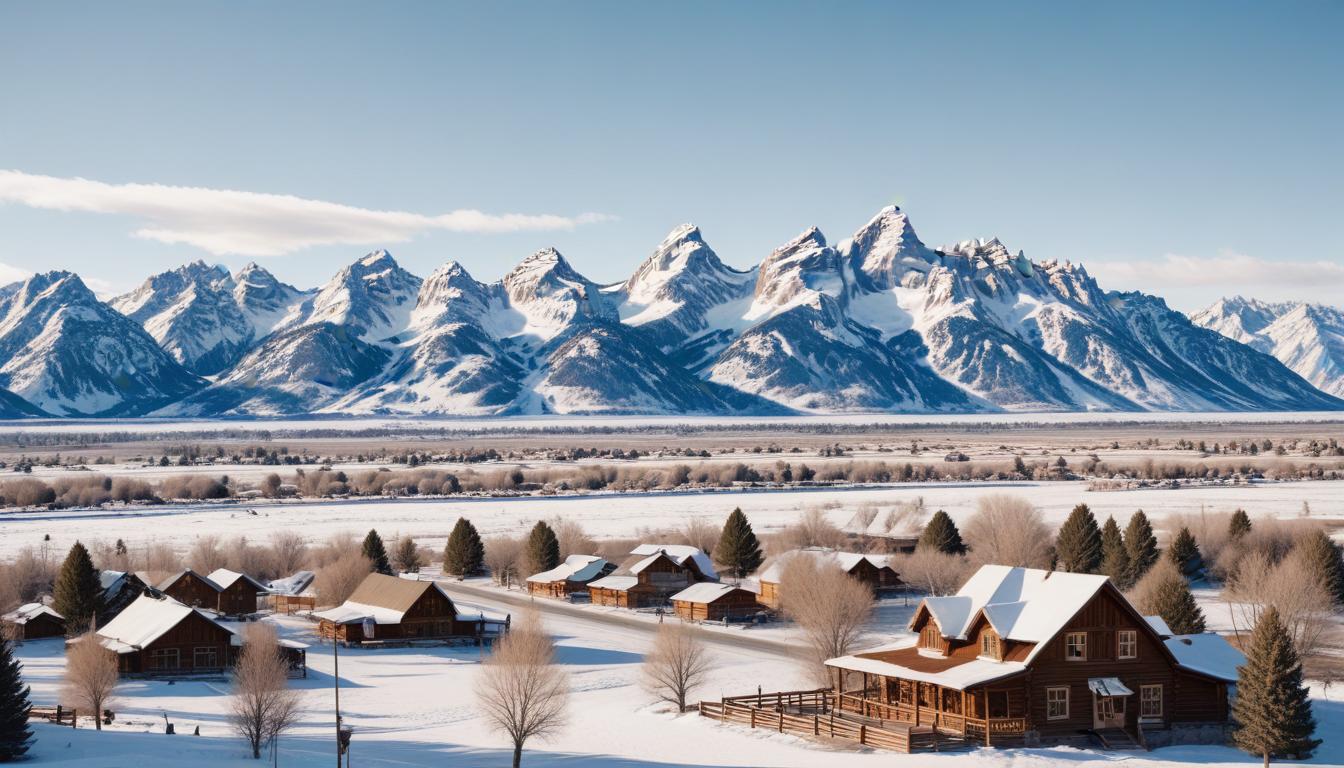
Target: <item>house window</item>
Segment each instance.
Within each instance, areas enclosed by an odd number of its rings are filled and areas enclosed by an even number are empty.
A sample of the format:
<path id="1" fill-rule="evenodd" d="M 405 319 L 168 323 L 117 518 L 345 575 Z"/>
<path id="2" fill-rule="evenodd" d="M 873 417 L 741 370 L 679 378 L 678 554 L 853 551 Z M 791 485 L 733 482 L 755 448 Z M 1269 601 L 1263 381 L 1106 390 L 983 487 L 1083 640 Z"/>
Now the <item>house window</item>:
<path id="1" fill-rule="evenodd" d="M 1161 718 L 1163 714 L 1163 686 L 1159 684 L 1141 686 L 1140 697 L 1141 706 L 1139 715 L 1144 718 Z"/>
<path id="2" fill-rule="evenodd" d="M 1077 632 L 1066 634 L 1066 649 L 1065 658 L 1069 661 L 1086 660 L 1087 656 L 1087 634 L 1084 632 Z"/>
<path id="3" fill-rule="evenodd" d="M 217 649 L 211 645 L 204 647 L 195 647 L 193 651 L 193 666 L 196 668 L 214 668 L 219 666 L 218 661 Z"/>
<path id="4" fill-rule="evenodd" d="M 939 645 L 939 633 L 935 626 L 930 625 L 925 627 L 922 633 L 923 637 L 923 643 L 924 647 L 932 649 L 938 649 Z"/>
<path id="5" fill-rule="evenodd" d="M 149 665 L 151 669 L 178 669 L 180 666 L 180 660 L 179 649 L 175 648 L 164 648 L 151 651 L 149 657 Z"/>
<path id="6" fill-rule="evenodd" d="M 993 632 L 985 632 L 981 638 L 981 656 L 997 659 L 996 660 L 1000 658 L 999 651 L 999 639 Z"/>
<path id="7" fill-rule="evenodd" d="M 1051 687 L 1046 689 L 1047 720 L 1060 720 L 1069 718 L 1069 687 Z"/>
<path id="8" fill-rule="evenodd" d="M 1123 659 L 1133 659 L 1137 657 L 1137 632 L 1134 630 L 1122 630 L 1118 632 L 1118 658 Z"/>

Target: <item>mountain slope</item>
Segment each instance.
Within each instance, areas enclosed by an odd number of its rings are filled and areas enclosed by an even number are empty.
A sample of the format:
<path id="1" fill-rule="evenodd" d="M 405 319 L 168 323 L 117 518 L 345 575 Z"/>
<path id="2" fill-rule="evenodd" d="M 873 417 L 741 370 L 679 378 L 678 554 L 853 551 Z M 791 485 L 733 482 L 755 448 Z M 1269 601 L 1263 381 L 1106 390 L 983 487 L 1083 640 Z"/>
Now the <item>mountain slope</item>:
<path id="1" fill-rule="evenodd" d="M 1194 323 L 1246 344 L 1254 349 L 1271 355 L 1319 389 L 1335 396 L 1344 396 L 1344 310 L 1324 305 L 1301 302 L 1267 303 L 1240 297 L 1234 297 L 1221 300 L 1190 318 Z"/>

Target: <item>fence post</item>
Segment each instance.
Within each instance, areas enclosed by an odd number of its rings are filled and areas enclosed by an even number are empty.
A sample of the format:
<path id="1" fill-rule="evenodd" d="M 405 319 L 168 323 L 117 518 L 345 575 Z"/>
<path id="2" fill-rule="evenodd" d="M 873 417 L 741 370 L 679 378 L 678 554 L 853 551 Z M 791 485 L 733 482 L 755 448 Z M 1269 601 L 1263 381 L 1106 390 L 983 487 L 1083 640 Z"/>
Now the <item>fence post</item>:
<path id="1" fill-rule="evenodd" d="M 71 725 L 72 729 L 77 727 L 77 709 L 73 707 L 70 711 L 71 719 Z"/>
<path id="2" fill-rule="evenodd" d="M 814 713 L 814 736 L 819 736 L 819 716 Z"/>
<path id="3" fill-rule="evenodd" d="M 749 708 L 750 716 L 750 728 L 754 729 L 756 726 L 756 714 L 757 710 L 754 708 Z"/>
<path id="4" fill-rule="evenodd" d="M 778 713 L 778 732 L 783 733 L 784 731 L 784 714 L 782 708 Z"/>
<path id="5" fill-rule="evenodd" d="M 866 724 L 860 724 L 859 729 L 859 742 L 861 745 L 866 744 Z"/>

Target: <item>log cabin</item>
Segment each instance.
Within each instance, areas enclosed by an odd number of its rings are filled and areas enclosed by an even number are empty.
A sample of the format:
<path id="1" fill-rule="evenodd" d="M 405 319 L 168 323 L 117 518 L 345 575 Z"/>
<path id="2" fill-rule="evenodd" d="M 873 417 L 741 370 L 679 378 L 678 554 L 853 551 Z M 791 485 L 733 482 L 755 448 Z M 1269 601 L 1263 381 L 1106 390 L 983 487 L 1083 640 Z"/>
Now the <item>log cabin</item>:
<path id="1" fill-rule="evenodd" d="M 63 636 L 66 632 L 66 623 L 64 617 L 49 606 L 38 602 L 25 604 L 0 617 L 0 624 L 5 631 L 0 637 L 7 637 L 17 642 L 53 637 Z"/>
<path id="2" fill-rule="evenodd" d="M 566 598 L 575 593 L 587 593 L 589 583 L 610 574 L 617 566 L 602 558 L 588 555 L 570 555 L 563 563 L 555 568 L 529 576 L 526 581 L 527 589 L 530 594 L 556 598 Z"/>
<path id="3" fill-rule="evenodd" d="M 119 673 L 124 676 L 166 676 L 186 674 L 217 674 L 234 665 L 243 643 L 243 637 L 203 611 L 163 594 L 143 594 L 129 605 L 114 619 L 95 631 L 102 645 L 117 654 Z M 291 675 L 306 674 L 306 644 L 281 639 L 280 645 L 290 663 Z"/>
<path id="4" fill-rule="evenodd" d="M 166 578 L 157 585 L 157 590 L 188 606 L 213 610 L 218 606 L 219 587 L 208 578 L 190 569 L 185 569 Z"/>
<path id="5" fill-rule="evenodd" d="M 218 588 L 216 610 L 221 614 L 229 616 L 237 616 L 256 613 L 258 609 L 258 595 L 267 591 L 267 587 L 245 574 L 220 567 L 205 577 Z"/>
<path id="6" fill-rule="evenodd" d="M 924 598 L 908 624 L 915 638 L 826 661 L 835 676 L 836 711 L 931 728 L 939 733 L 989 745 L 1092 743 L 1098 739 L 1108 748 L 1224 741 L 1229 717 L 1229 691 L 1245 658 L 1219 635 L 1172 636 L 1163 623 L 1143 618 L 1106 577 L 986 564 L 953 596 Z"/>
<path id="7" fill-rule="evenodd" d="M 311 588 L 316 575 L 312 571 L 300 570 L 290 576 L 270 581 L 259 605 L 260 609 L 268 609 L 275 613 L 290 614 L 315 610 L 317 598 L 315 592 Z"/>
<path id="8" fill-rule="evenodd" d="M 812 557 L 819 562 L 833 562 L 853 578 L 869 586 L 877 594 L 901 588 L 903 584 L 898 574 L 890 565 L 891 559 L 889 555 L 842 552 L 818 547 L 810 547 L 781 553 L 759 575 L 760 593 L 760 602 L 776 611 L 781 607 L 780 582 L 784 569 L 793 557 Z"/>
<path id="9" fill-rule="evenodd" d="M 666 605 L 670 597 L 694 583 L 719 580 L 709 556 L 697 548 L 685 545 L 644 544 L 635 548 L 627 559 L 609 575 L 591 582 L 587 587 L 593 604 L 630 608 L 661 606 Z"/>
<path id="10" fill-rule="evenodd" d="M 759 601 L 757 593 L 734 585 L 714 582 L 701 582 L 692 585 L 670 597 L 674 612 L 684 621 L 723 621 L 750 617 L 760 612 L 763 607 Z"/>
<path id="11" fill-rule="evenodd" d="M 443 588 L 435 582 L 370 573 L 342 605 L 312 614 L 319 622 L 318 630 L 320 637 L 345 643 L 380 644 L 390 641 L 472 639 L 477 641 L 501 633 L 507 625 L 507 620 L 489 618 L 482 614 L 460 612 Z"/>

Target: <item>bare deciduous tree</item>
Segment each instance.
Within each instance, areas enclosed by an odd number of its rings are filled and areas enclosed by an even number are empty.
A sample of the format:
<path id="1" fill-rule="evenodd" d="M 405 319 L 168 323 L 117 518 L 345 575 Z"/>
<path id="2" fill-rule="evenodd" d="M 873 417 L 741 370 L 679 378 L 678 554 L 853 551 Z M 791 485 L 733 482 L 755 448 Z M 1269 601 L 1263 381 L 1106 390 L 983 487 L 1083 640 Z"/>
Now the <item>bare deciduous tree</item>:
<path id="1" fill-rule="evenodd" d="M 808 656 L 804 661 L 821 683 L 829 679 L 823 662 L 829 659 L 847 654 L 857 641 L 873 610 L 874 597 L 868 586 L 848 576 L 835 561 L 809 557 L 791 557 L 784 566 L 780 578 L 781 607 L 785 613 L 797 623 L 807 642 Z"/>
<path id="2" fill-rule="evenodd" d="M 316 573 L 313 586 L 321 605 L 336 605 L 345 601 L 372 570 L 372 562 L 358 551 L 347 553 L 319 569 Z"/>
<path id="3" fill-rule="evenodd" d="M 559 543 L 560 557 L 562 561 L 570 555 L 592 555 L 596 548 L 596 542 L 587 534 L 579 523 L 572 519 L 556 517 L 549 523 Z"/>
<path id="4" fill-rule="evenodd" d="M 513 747 L 513 768 L 520 768 L 523 746 L 531 739 L 545 739 L 563 726 L 568 695 L 568 676 L 554 661 L 554 644 L 541 627 L 539 615 L 530 611 L 514 624 L 512 631 L 496 642 L 493 652 L 483 665 L 476 682 L 476 696 L 486 719 L 493 729 L 508 736 Z"/>
<path id="5" fill-rule="evenodd" d="M 62 702 L 80 712 L 90 713 L 94 716 L 96 729 L 101 730 L 102 712 L 112 703 L 118 680 L 117 655 L 101 645 L 101 638 L 95 632 L 86 632 L 69 645 L 66 655 L 66 667 L 62 692 Z"/>
<path id="6" fill-rule="evenodd" d="M 822 547 L 832 549 L 842 549 L 846 543 L 845 534 L 828 518 L 824 509 L 816 506 L 811 506 L 804 509 L 796 523 L 785 528 L 773 538 L 772 549 L 778 553 L 808 547 Z"/>
<path id="7" fill-rule="evenodd" d="M 244 634 L 244 644 L 233 674 L 233 692 L 229 720 L 234 730 L 248 742 L 254 759 L 260 758 L 262 748 L 294 725 L 298 717 L 300 698 L 298 692 L 288 687 L 288 664 L 281 651 L 273 626 L 257 622 L 248 626 Z"/>
<path id="8" fill-rule="evenodd" d="M 708 554 L 712 552 L 722 532 L 722 523 L 715 523 L 712 519 L 705 517 L 692 517 L 687 519 L 680 532 L 681 543 L 695 547 Z"/>
<path id="9" fill-rule="evenodd" d="M 693 689 L 700 685 L 713 667 L 713 661 L 701 637 L 690 626 L 683 624 L 666 623 L 660 625 L 651 651 L 646 656 L 642 667 L 645 688 L 662 700 L 677 706 L 679 712 L 685 712 L 687 697 Z"/>
<path id="10" fill-rule="evenodd" d="M 1254 551 L 1242 557 L 1234 578 L 1224 587 L 1224 597 L 1231 606 L 1236 629 L 1248 631 L 1255 626 L 1264 610 L 1271 606 L 1277 608 L 1281 621 L 1291 637 L 1299 656 L 1305 659 L 1312 657 L 1319 651 L 1323 633 L 1333 622 L 1331 597 L 1302 550 L 1295 549 L 1275 565 L 1265 551 Z"/>
<path id="11" fill-rule="evenodd" d="M 221 547 L 220 537 L 215 534 L 201 534 L 195 540 L 187 555 L 187 560 L 193 570 L 202 574 L 207 574 L 226 565 L 226 556 Z"/>
<path id="12" fill-rule="evenodd" d="M 518 564 L 524 553 L 523 543 L 521 539 L 508 536 L 494 536 L 484 540 L 484 564 L 497 584 L 507 586 L 517 579 Z"/>
<path id="13" fill-rule="evenodd" d="M 933 596 L 949 595 L 955 593 L 970 575 L 971 566 L 964 556 L 942 552 L 932 547 L 921 547 L 911 554 L 897 558 L 893 566 L 904 582 Z"/>
<path id="14" fill-rule="evenodd" d="M 970 550 L 971 562 L 976 565 L 993 564 L 1038 568 L 1049 567 L 1049 549 L 1054 536 L 1045 524 L 1039 511 L 1024 498 L 1003 494 L 991 494 L 980 497 L 976 511 L 962 527 L 962 535 Z"/>
<path id="15" fill-rule="evenodd" d="M 275 532 L 271 537 L 270 544 L 272 563 L 274 569 L 280 577 L 289 576 L 304 568 L 308 559 L 308 550 L 305 537 L 296 531 L 283 530 Z"/>

